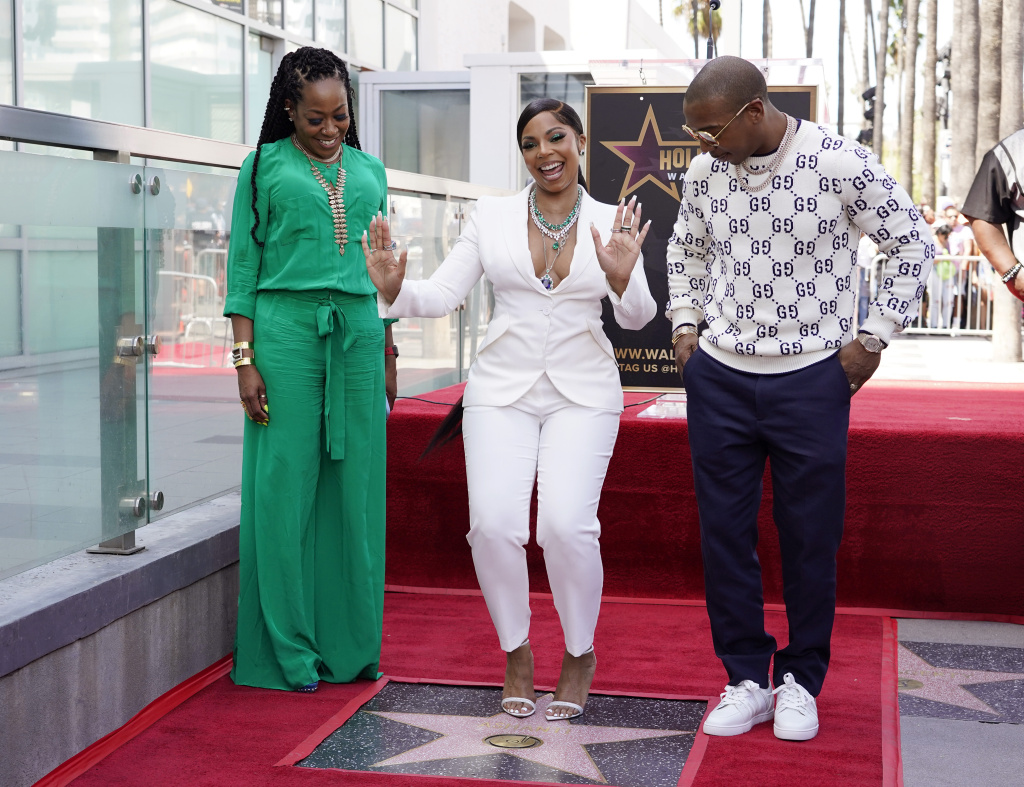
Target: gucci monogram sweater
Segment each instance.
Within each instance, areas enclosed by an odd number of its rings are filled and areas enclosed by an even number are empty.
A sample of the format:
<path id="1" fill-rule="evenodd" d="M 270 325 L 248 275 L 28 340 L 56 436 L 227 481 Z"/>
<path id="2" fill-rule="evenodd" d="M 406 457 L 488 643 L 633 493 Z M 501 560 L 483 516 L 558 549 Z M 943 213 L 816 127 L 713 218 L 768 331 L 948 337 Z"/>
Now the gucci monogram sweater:
<path id="1" fill-rule="evenodd" d="M 916 315 L 936 250 L 930 232 L 908 194 L 881 166 L 875 156 L 861 146 L 813 124 L 801 122 L 787 156 L 765 190 L 750 193 L 739 185 L 735 166 L 706 154 L 695 158 L 685 177 L 680 212 L 668 245 L 669 318 L 674 326 L 706 320 L 709 328 L 701 335 L 700 348 L 731 368 L 757 373 L 783 373 L 808 366 L 830 355 L 853 338 L 857 286 L 856 259 L 861 230 L 869 235 L 888 259 L 866 322 L 858 328 L 889 342 L 894 333 L 908 327 Z M 767 173 L 774 156 L 749 157 L 748 166 Z M 755 188 L 767 174 L 741 174 Z"/>

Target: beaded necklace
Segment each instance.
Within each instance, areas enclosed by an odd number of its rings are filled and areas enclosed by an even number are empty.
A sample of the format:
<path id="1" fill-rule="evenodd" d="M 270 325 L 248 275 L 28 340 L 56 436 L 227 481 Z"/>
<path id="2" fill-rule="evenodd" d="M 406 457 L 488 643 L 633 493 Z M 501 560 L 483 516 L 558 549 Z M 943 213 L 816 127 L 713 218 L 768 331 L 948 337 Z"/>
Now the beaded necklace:
<path id="1" fill-rule="evenodd" d="M 742 189 L 750 193 L 754 193 L 762 191 L 771 183 L 785 158 L 794 139 L 797 123 L 793 117 L 787 115 L 787 128 L 779 147 L 768 168 L 752 168 L 745 159 L 742 163 L 742 169 L 753 175 L 759 175 L 767 173 L 766 179 L 756 186 L 750 186 L 742 175 L 740 164 L 735 164 L 736 176 Z"/>
<path id="2" fill-rule="evenodd" d="M 340 142 L 338 151 L 333 160 L 325 160 L 317 158 L 308 153 L 293 134 L 291 139 L 296 148 L 305 155 L 315 178 L 327 194 L 333 219 L 335 240 L 339 247 L 340 254 L 344 255 L 347 241 L 347 230 L 345 208 L 343 198 L 346 177 L 346 173 L 340 162 L 342 150 Z M 338 161 L 339 167 L 336 184 L 331 184 L 313 162 L 314 159 L 329 166 Z"/>
<path id="3" fill-rule="evenodd" d="M 545 270 L 540 279 L 541 284 L 549 291 L 554 287 L 550 273 L 564 244 L 565 240 L 579 216 L 582 199 L 583 187 L 578 185 L 578 191 L 576 203 L 568 216 L 562 223 L 555 225 L 546 220 L 536 203 L 536 185 L 531 191 L 529 197 L 529 205 L 531 217 L 535 225 L 543 235 L 553 240 L 552 247 L 554 254 L 549 264 L 547 261 L 547 247 L 545 242 L 543 250 L 545 262 Z"/>

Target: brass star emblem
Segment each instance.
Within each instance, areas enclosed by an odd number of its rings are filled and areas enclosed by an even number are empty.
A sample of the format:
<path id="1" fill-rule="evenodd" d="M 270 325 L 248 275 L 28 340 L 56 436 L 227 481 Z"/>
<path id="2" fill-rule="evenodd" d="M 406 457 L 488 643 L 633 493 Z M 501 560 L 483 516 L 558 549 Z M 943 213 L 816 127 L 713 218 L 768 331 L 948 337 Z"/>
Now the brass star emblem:
<path id="1" fill-rule="evenodd" d="M 635 141 L 604 141 L 600 143 L 629 165 L 618 199 L 624 199 L 646 182 L 650 182 L 662 189 L 676 200 L 680 199 L 676 178 L 682 180 L 682 170 L 688 167 L 693 156 L 700 153 L 699 143 L 695 141 L 667 141 L 663 139 L 656 117 L 653 105 L 649 105 L 639 136 Z"/>

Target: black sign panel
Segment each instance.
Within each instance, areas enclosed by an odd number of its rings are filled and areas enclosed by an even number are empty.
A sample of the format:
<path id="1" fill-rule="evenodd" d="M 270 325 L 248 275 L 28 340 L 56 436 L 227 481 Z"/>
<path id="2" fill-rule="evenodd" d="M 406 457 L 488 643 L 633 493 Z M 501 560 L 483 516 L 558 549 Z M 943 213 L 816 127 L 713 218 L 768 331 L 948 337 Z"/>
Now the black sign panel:
<path id="1" fill-rule="evenodd" d="M 645 273 L 660 313 L 642 331 L 624 331 L 615 323 L 611 307 L 606 301 L 603 317 L 605 330 L 615 348 L 623 387 L 638 389 L 661 390 L 682 388 L 671 349 L 671 325 L 662 315 L 668 303 L 666 247 L 679 211 L 681 182 L 693 157 L 700 155 L 700 147 L 682 128 L 685 87 L 587 86 L 587 181 L 591 195 L 600 202 L 616 204 L 635 195 L 643 205 L 643 221 L 653 221 L 643 248 Z M 782 111 L 799 119 L 815 120 L 817 108 L 817 87 L 769 87 L 771 102 Z"/>

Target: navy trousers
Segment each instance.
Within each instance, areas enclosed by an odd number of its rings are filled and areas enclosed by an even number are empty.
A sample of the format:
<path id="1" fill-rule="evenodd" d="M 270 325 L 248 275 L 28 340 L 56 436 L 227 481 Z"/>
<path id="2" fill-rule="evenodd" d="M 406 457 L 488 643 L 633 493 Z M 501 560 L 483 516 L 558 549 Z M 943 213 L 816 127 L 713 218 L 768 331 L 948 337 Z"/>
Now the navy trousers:
<path id="1" fill-rule="evenodd" d="M 845 472 L 850 404 L 849 384 L 837 354 L 798 371 L 771 376 L 734 371 L 699 349 L 684 366 L 689 438 L 699 516 L 707 605 L 715 651 L 724 664 L 732 686 L 749 679 L 766 688 L 773 655 L 772 682 L 777 686 L 788 671 L 813 696 L 819 693 L 828 667 L 836 597 L 836 554 L 841 541 L 845 506 Z M 783 592 L 789 626 L 789 643 L 779 651 L 775 639 L 765 631 L 761 572 L 756 550 L 758 539 L 757 518 L 766 458 L 770 461 L 774 505 L 773 514 L 779 535 L 783 575 Z"/>

